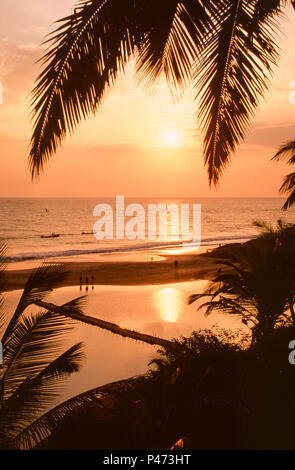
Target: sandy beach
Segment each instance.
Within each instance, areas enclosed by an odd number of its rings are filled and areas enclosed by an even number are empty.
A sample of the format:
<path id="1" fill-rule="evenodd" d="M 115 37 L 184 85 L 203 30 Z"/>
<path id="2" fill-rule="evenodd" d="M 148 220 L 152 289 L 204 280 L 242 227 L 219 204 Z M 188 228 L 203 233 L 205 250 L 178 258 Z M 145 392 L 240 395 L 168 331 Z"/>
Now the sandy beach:
<path id="1" fill-rule="evenodd" d="M 204 254 L 185 254 L 181 255 L 167 255 L 159 260 L 156 256 L 154 261 L 132 261 L 124 259 L 123 261 L 96 261 L 66 260 L 56 259 L 53 263 L 63 263 L 69 272 L 67 279 L 63 286 L 79 285 L 81 275 L 84 283 L 87 276 L 89 284 L 104 285 L 148 285 L 190 281 L 198 279 L 204 279 L 208 280 L 212 278 L 219 268 L 218 259 Z M 38 265 L 27 262 L 25 263 L 15 263 L 8 266 L 5 277 L 5 282 L 4 291 L 22 289 L 28 277 L 32 271 Z"/>

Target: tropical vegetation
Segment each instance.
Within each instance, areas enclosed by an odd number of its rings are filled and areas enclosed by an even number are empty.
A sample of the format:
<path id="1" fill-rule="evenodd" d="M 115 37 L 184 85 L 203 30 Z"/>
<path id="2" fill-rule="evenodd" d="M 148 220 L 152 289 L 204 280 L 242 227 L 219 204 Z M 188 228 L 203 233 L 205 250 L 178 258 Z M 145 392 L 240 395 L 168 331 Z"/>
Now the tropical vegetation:
<path id="1" fill-rule="evenodd" d="M 61 387 L 64 378 L 79 370 L 83 358 L 82 349 L 82 344 L 78 343 L 65 350 L 62 346 L 65 335 L 72 327 L 70 320 L 61 314 L 44 310 L 32 312 L 32 307 L 37 300 L 41 300 L 51 291 L 62 284 L 67 274 L 63 267 L 59 265 L 43 265 L 30 274 L 13 315 L 8 315 L 2 297 L 1 314 L 1 327 L 3 354 L 3 360 L 0 366 L 0 449 L 15 449 L 24 447 L 24 442 L 19 437 L 27 431 L 32 423 L 50 409 L 61 392 Z M 63 307 L 81 313 L 82 297 L 66 303 Z M 40 427 L 38 437 L 40 442 L 46 430 Z M 1 273 L 1 281 L 3 286 L 5 276 L 2 268 Z M 31 448 L 35 443 L 31 440 L 25 447 Z"/>
<path id="2" fill-rule="evenodd" d="M 239 317 L 252 331 L 252 345 L 264 343 L 271 344 L 276 328 L 284 326 L 295 326 L 295 314 L 294 310 L 295 294 L 295 226 L 279 221 L 276 229 L 262 222 L 256 222 L 255 225 L 260 228 L 262 232 L 260 236 L 254 240 L 239 246 L 233 260 L 221 262 L 225 268 L 208 286 L 203 293 L 192 295 L 189 300 L 190 304 L 206 297 L 206 302 L 199 305 L 199 309 L 205 309 L 206 316 L 214 311 L 218 311 Z"/>

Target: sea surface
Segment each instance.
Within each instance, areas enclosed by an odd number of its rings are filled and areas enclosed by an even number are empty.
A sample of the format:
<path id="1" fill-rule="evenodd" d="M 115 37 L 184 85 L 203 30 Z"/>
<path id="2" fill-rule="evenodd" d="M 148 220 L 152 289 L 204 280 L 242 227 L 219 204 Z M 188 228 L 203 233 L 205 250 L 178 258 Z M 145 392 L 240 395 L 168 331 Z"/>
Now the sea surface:
<path id="1" fill-rule="evenodd" d="M 157 238 L 152 240 L 148 238 L 148 225 L 146 221 L 143 239 L 130 240 L 126 238 L 97 240 L 93 234 L 94 224 L 100 218 L 93 215 L 94 209 L 98 204 L 110 204 L 114 214 L 114 234 L 115 232 L 115 210 L 116 202 L 115 198 L 0 198 L 0 239 L 4 240 L 7 246 L 7 262 L 15 262 L 29 260 L 40 260 L 85 255 L 124 254 L 139 251 L 148 253 L 152 249 L 159 249 L 168 252 L 180 246 L 185 237 L 180 238 L 173 232 L 175 228 L 174 221 L 168 217 L 168 230 L 166 238 L 161 238 L 157 231 Z M 280 198 L 201 198 L 171 199 L 125 198 L 125 208 L 130 204 L 141 204 L 146 214 L 148 213 L 148 204 L 177 204 L 180 212 L 181 204 L 189 204 L 188 222 L 191 229 L 193 221 L 193 204 L 201 204 L 201 245 L 199 250 L 203 251 L 225 243 L 243 242 L 257 235 L 257 229 L 252 225 L 255 220 L 263 220 L 274 225 L 279 218 L 295 224 L 295 209 L 291 209 L 284 213 L 281 209 L 284 199 Z M 53 233 L 58 234 L 57 238 L 41 238 L 41 236 L 48 236 Z M 156 230 L 160 227 L 158 218 L 156 224 Z M 131 217 L 126 217 L 125 222 L 129 221 Z"/>

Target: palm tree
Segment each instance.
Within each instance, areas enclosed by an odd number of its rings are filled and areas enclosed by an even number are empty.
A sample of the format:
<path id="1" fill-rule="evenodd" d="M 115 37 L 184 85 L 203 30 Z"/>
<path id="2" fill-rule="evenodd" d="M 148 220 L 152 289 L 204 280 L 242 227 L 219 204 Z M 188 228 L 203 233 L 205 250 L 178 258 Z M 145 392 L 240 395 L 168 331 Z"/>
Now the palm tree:
<path id="1" fill-rule="evenodd" d="M 54 265 L 43 265 L 30 275 L 14 313 L 9 321 L 5 321 L 4 310 L 1 316 L 1 323 L 3 334 L 1 342 L 3 347 L 3 361 L 0 365 L 0 448 L 18 448 L 17 442 L 18 436 L 26 430 L 36 418 L 38 418 L 49 409 L 52 401 L 59 395 L 61 380 L 66 376 L 79 370 L 82 357 L 81 343 L 77 343 L 65 351 L 61 350 L 62 343 L 58 340 L 63 338 L 65 332 L 69 331 L 72 326 L 67 318 L 61 314 L 43 310 L 37 313 L 27 313 L 26 310 L 38 300 L 42 300 L 51 290 L 61 285 L 67 273 L 62 266 Z M 62 306 L 75 312 L 81 313 L 82 298 L 78 298 Z M 40 428 L 39 441 L 42 435 L 42 430 Z"/>
<path id="2" fill-rule="evenodd" d="M 189 304 L 204 298 L 210 299 L 198 307 L 205 308 L 205 314 L 209 315 L 212 311 L 219 311 L 223 313 L 239 316 L 245 324 L 252 328 L 252 345 L 267 344 L 271 339 L 277 327 L 284 325 L 295 325 L 294 303 L 295 299 L 295 226 L 286 224 L 279 220 L 277 230 L 260 221 L 254 224 L 262 229 L 262 234 L 256 239 L 241 246 L 235 262 L 225 261 L 221 263 L 229 269 L 217 276 L 201 294 L 192 295 L 189 300 Z"/>
<path id="3" fill-rule="evenodd" d="M 226 393 L 230 397 L 238 395 L 235 389 L 238 375 L 234 371 L 237 362 L 241 363 L 240 357 L 241 349 L 233 340 L 233 336 L 220 329 L 218 340 L 210 331 L 194 333 L 191 337 L 174 340 L 175 348 L 162 348 L 159 357 L 151 362 L 154 367 L 143 375 L 101 386 L 83 393 L 61 404 L 38 419 L 17 436 L 17 444 L 23 448 L 29 448 L 40 441 L 40 435 L 48 438 L 35 448 L 46 449 L 142 449 L 169 448 L 183 435 L 198 436 L 197 447 L 202 441 L 203 428 L 211 429 L 208 441 L 212 439 L 212 415 L 210 421 L 201 405 L 202 399 L 210 387 L 212 398 Z M 230 409 L 224 408 L 228 431 L 232 423 L 229 418 L 233 412 L 233 402 Z M 218 421 L 213 423 L 218 430 Z M 196 421 L 202 424 L 196 427 Z"/>
<path id="4" fill-rule="evenodd" d="M 4 309 L 0 316 L 0 334 L 3 333 L 0 344 L 3 345 L 3 361 L 0 365 L 0 449 L 31 449 L 44 443 L 58 427 L 63 429 L 70 417 L 86 412 L 92 406 L 92 412 L 104 421 L 104 414 L 109 413 L 108 409 L 110 400 L 120 399 L 121 405 L 116 410 L 118 422 L 124 423 L 122 397 L 126 395 L 134 394 L 133 388 L 146 379 L 138 377 L 134 382 L 133 378 L 87 391 L 51 409 L 50 405 L 59 393 L 61 381 L 65 376 L 79 370 L 81 359 L 81 342 L 62 352 L 59 341 L 72 327 L 71 319 L 99 327 L 118 335 L 158 345 L 168 350 L 178 347 L 173 341 L 166 340 L 119 327 L 118 325 L 82 314 L 83 296 L 59 306 L 44 301 L 45 296 L 54 289 L 62 285 L 68 273 L 62 265 L 43 265 L 30 274 L 14 313 L 7 323 Z M 4 268 L 5 248 L 0 246 L 0 307 L 2 303 L 1 292 L 5 290 L 5 275 Z M 134 418 L 135 434 L 139 433 L 138 414 L 147 415 L 144 406 L 136 406 L 129 400 L 129 412 L 135 413 Z M 27 309 L 32 306 L 37 307 L 43 310 L 33 314 L 27 313 Z M 151 428 L 155 426 L 156 420 L 151 417 L 147 418 L 152 421 Z M 73 436 L 69 433 L 68 442 L 72 443 Z"/>
<path id="5" fill-rule="evenodd" d="M 280 188 L 280 192 L 288 195 L 288 197 L 282 208 L 286 210 L 290 207 L 295 203 L 295 172 L 292 172 L 285 177 L 282 184 Z M 287 159 L 287 163 L 292 166 L 295 162 L 295 141 L 290 141 L 290 142 L 283 144 L 275 155 L 272 159 L 277 160 Z"/>
<path id="6" fill-rule="evenodd" d="M 58 21 L 59 26 L 46 41 L 48 48 L 43 58 L 43 68 L 32 94 L 32 111 L 34 123 L 30 154 L 30 166 L 33 178 L 38 176 L 62 142 L 67 133 L 72 133 L 82 120 L 96 113 L 101 107 L 107 91 L 115 82 L 120 72 L 124 71 L 131 58 L 136 58 L 136 77 L 149 91 L 155 87 L 161 74 L 165 74 L 171 92 L 178 97 L 189 82 L 194 81 L 198 103 L 198 117 L 204 132 L 204 158 L 208 171 L 210 184 L 216 184 L 230 157 L 244 137 L 260 98 L 268 87 L 271 74 L 279 55 L 277 36 L 280 21 L 283 16 L 283 8 L 287 5 L 295 6 L 295 0 L 148 0 L 84 0 L 79 2 L 71 15 Z"/>

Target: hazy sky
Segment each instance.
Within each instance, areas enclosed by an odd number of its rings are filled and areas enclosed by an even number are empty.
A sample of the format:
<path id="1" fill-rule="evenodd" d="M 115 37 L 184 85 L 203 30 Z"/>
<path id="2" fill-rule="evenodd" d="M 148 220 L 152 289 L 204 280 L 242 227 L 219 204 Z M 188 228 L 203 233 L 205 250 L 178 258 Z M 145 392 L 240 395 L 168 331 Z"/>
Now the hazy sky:
<path id="1" fill-rule="evenodd" d="M 83 123 L 74 136 L 68 138 L 37 183 L 32 183 L 28 169 L 28 153 L 31 130 L 29 117 L 28 96 L 40 68 L 35 63 L 42 53 L 39 45 L 46 34 L 52 30 L 54 20 L 71 13 L 73 0 L 28 0 L 24 3 L 17 0 L 6 0 L 1 5 L 0 30 L 0 80 L 4 87 L 3 103 L 0 107 L 1 122 L 0 135 L 0 196 L 113 196 L 117 195 L 162 197 L 205 196 L 277 196 L 282 177 L 291 169 L 281 164 L 269 162 L 280 143 L 295 137 L 295 105 L 289 104 L 289 83 L 295 79 L 295 12 L 287 11 L 289 21 L 284 24 L 281 42 L 282 56 L 271 87 L 257 114 L 251 131 L 228 168 L 217 192 L 209 189 L 206 172 L 203 167 L 202 142 L 195 116 L 197 109 L 192 90 L 188 90 L 179 104 L 174 104 L 164 81 L 160 83 L 157 94 L 148 97 L 136 86 L 131 67 L 128 72 L 108 94 L 104 103 L 103 112 Z"/>

